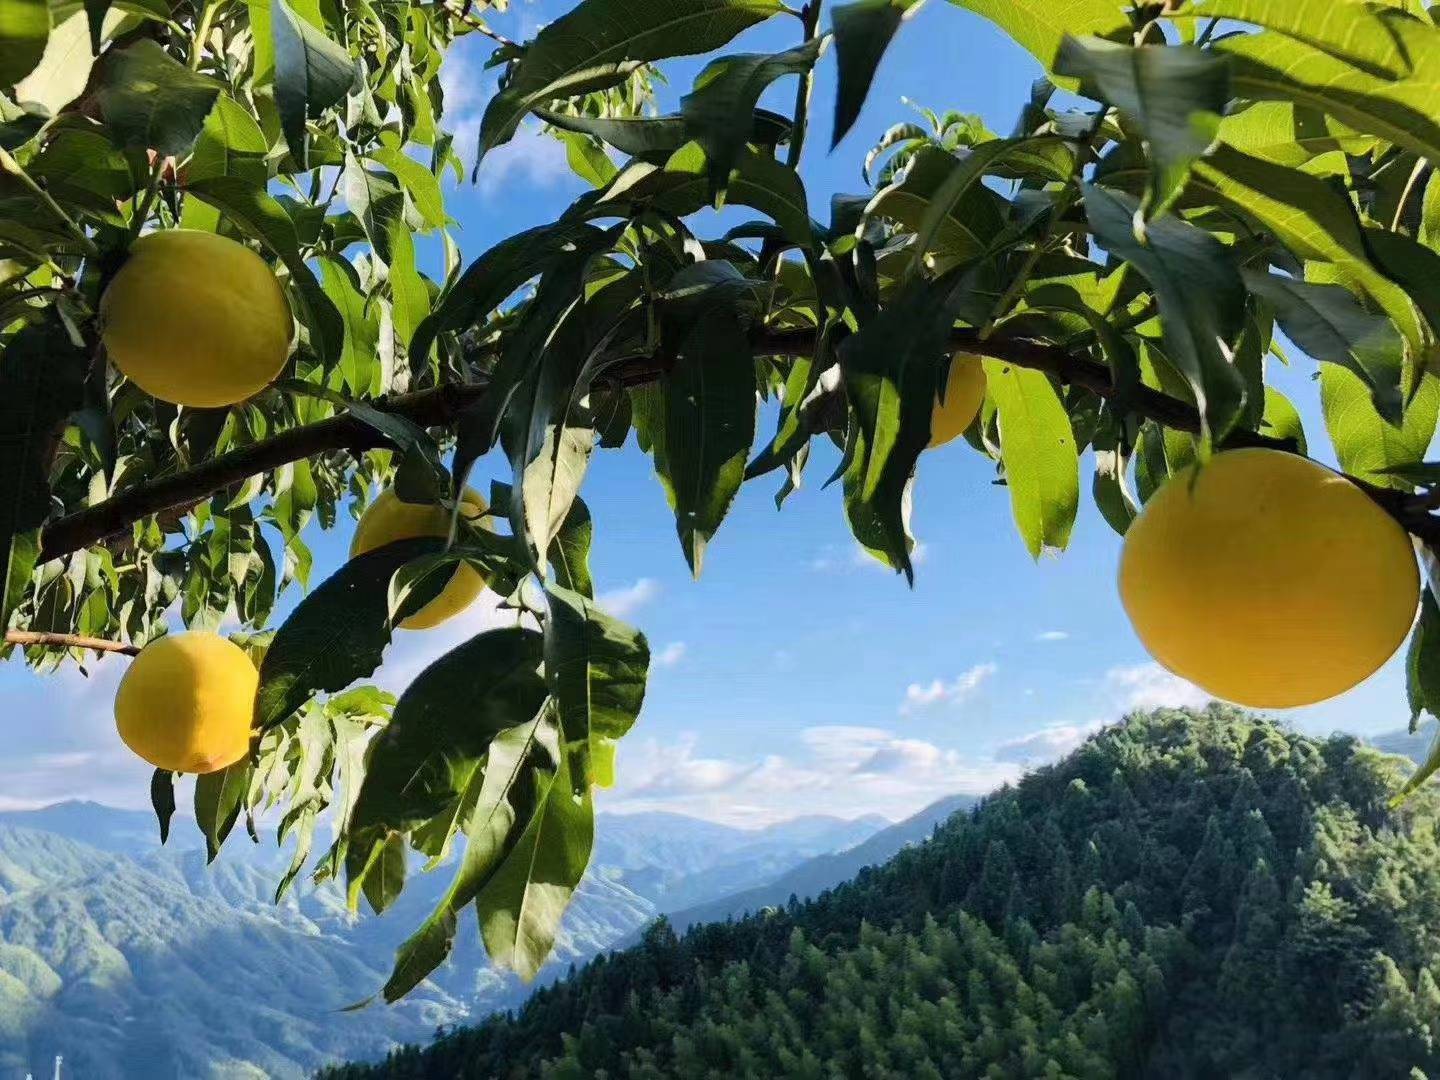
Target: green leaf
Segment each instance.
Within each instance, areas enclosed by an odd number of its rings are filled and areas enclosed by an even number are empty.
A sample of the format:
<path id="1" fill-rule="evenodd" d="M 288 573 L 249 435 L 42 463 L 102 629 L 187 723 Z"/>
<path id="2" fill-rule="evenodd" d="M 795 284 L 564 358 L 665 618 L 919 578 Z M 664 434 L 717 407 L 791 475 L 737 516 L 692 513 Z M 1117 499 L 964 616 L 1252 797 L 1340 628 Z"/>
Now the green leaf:
<path id="1" fill-rule="evenodd" d="M 1401 387 L 1404 345 L 1389 318 L 1367 312 L 1348 290 L 1338 286 L 1314 284 L 1249 269 L 1241 271 L 1248 289 L 1272 305 L 1281 328 L 1304 351 L 1317 360 L 1344 365 L 1361 377 L 1370 389 L 1376 410 L 1390 423 L 1399 425 L 1403 410 Z"/>
<path id="2" fill-rule="evenodd" d="M 838 355 L 853 416 L 854 453 L 844 472 L 847 515 L 857 541 L 875 556 L 913 580 L 908 525 L 909 486 L 920 454 L 929 446 L 932 414 L 940 393 L 940 378 L 955 314 L 968 292 L 963 273 L 954 272 L 936 281 L 912 276 L 887 306 L 840 345 Z"/>
<path id="3" fill-rule="evenodd" d="M 666 213 L 683 218 L 709 204 L 706 156 L 699 144 L 690 142 L 660 166 L 645 162 L 635 162 L 624 168 L 604 195 L 604 201 L 588 209 L 594 216 L 613 214 L 628 203 L 648 203 Z M 804 186 L 796 171 L 767 153 L 744 147 L 725 185 L 727 203 L 750 206 L 770 216 L 784 231 L 788 238 L 802 248 L 812 248 L 815 243 Z"/>
<path id="4" fill-rule="evenodd" d="M 347 259 L 321 255 L 316 261 L 320 267 L 322 288 L 340 314 L 343 328 L 343 345 L 338 364 L 346 388 L 353 395 L 366 396 L 379 391 L 380 366 L 378 362 L 379 324 L 360 287 L 354 266 Z"/>
<path id="5" fill-rule="evenodd" d="M 915 258 L 919 263 L 929 251 L 948 249 L 948 236 L 957 221 L 963 220 L 967 196 L 987 174 L 1002 174 L 1017 167 L 1043 181 L 1062 182 L 1071 179 L 1075 155 L 1066 143 L 1053 136 L 990 140 L 971 149 L 963 159 L 955 160 L 944 178 L 933 190 L 915 231 Z M 910 182 L 908 177 L 899 183 L 902 190 Z M 925 161 L 936 160 L 927 155 Z"/>
<path id="6" fill-rule="evenodd" d="M 546 697 L 546 683 L 540 671 L 544 656 L 542 635 L 522 626 L 486 631 L 438 658 L 417 676 L 396 704 L 390 722 L 371 744 L 367 771 L 351 816 L 351 832 L 407 832 L 443 812 L 461 795 L 472 773 L 500 733 L 534 720 Z"/>
<path id="7" fill-rule="evenodd" d="M 274 94 L 283 132 L 292 157 L 301 171 L 308 169 L 308 140 L 306 121 L 344 99 L 357 77 L 357 68 L 347 49 L 328 38 L 321 29 L 299 16 L 287 0 L 270 0 L 271 28 L 273 34 Z"/>
<path id="8" fill-rule="evenodd" d="M 552 950 L 561 919 L 588 865 L 594 838 L 594 805 L 589 788 L 576 796 L 566 756 L 562 754 L 559 768 L 524 831 L 476 899 L 482 934 L 492 964 L 514 971 L 525 981 L 533 980 Z"/>
<path id="9" fill-rule="evenodd" d="M 653 454 L 654 465 L 675 516 L 682 549 L 694 576 L 700 576 L 706 546 L 719 528 L 743 480 L 746 458 L 754 439 L 756 419 L 755 368 L 749 336 L 736 307 L 719 303 L 701 307 L 678 345 L 676 361 L 661 383 L 663 446 L 657 445 Z"/>
<path id="10" fill-rule="evenodd" d="M 1232 19 L 1278 31 L 1310 46 L 1386 77 L 1403 77 L 1409 67 L 1405 53 L 1398 49 L 1387 20 L 1366 4 L 1328 0 L 1288 0 L 1284 3 L 1275 3 L 1270 0 L 1192 0 L 1176 15 L 1183 17 Z"/>
<path id="11" fill-rule="evenodd" d="M 256 728 L 263 731 L 284 721 L 319 691 L 339 691 L 374 672 L 391 637 L 389 618 L 389 584 L 396 571 L 413 559 L 438 551 L 442 542 L 432 537 L 398 542 L 350 560 L 302 600 L 279 628 L 261 666 L 255 711 Z M 433 593 L 416 602 L 419 606 L 439 593 L 445 582 L 437 578 L 429 583 Z"/>
<path id="12" fill-rule="evenodd" d="M 410 195 L 426 224 L 435 228 L 443 227 L 448 220 L 445 212 L 443 196 L 438 177 L 422 164 L 405 154 L 399 146 L 398 143 L 384 143 L 379 147 L 370 149 L 366 155 L 396 176 Z"/>
<path id="13" fill-rule="evenodd" d="M 1413 306 L 1405 291 L 1376 269 L 1368 255 L 1357 216 L 1349 200 L 1319 177 L 1250 157 L 1230 147 L 1223 147 L 1195 165 L 1195 178 L 1239 214 L 1253 218 L 1285 245 L 1298 259 L 1331 264 L 1340 283 L 1375 301 L 1391 318 L 1413 348 L 1420 348 L 1421 337 Z"/>
<path id="14" fill-rule="evenodd" d="M 238 177 L 224 176 L 191 183 L 187 189 L 190 194 L 217 208 L 245 234 L 273 251 L 285 265 L 301 307 L 301 321 L 308 331 L 311 348 L 326 367 L 336 365 L 344 349 L 344 322 L 336 306 L 325 293 L 301 255 L 295 224 L 281 204 L 264 190 Z"/>
<path id="15" fill-rule="evenodd" d="M 944 200 L 945 215 L 926 229 L 935 239 L 930 246 L 936 255 L 949 257 L 953 261 L 973 259 L 984 254 L 1005 227 L 998 196 L 982 184 L 970 182 L 978 178 L 978 171 L 937 147 L 922 146 L 895 182 L 883 188 L 873 196 L 863 212 L 865 221 L 877 215 L 896 220 L 916 234 L 931 220 L 933 207 L 946 189 L 953 193 Z"/>
<path id="16" fill-rule="evenodd" d="M 414 238 L 410 227 L 402 216 L 392 219 L 387 244 L 389 255 L 388 280 L 391 296 L 395 334 L 403 341 L 409 341 L 431 310 L 431 300 L 429 290 L 416 265 Z"/>
<path id="17" fill-rule="evenodd" d="M 837 146 L 857 120 L 885 51 L 904 20 L 914 15 L 924 0 L 861 0 L 835 8 L 831 16 L 837 56 L 837 89 L 831 147 Z"/>
<path id="18" fill-rule="evenodd" d="M 488 103 L 481 125 L 479 157 L 512 137 L 522 117 L 537 105 L 618 85 L 643 63 L 671 57 L 701 54 L 719 48 L 743 30 L 785 9 L 780 0 L 583 0 L 563 16 L 548 24 L 517 60 L 500 92 Z"/>
<path id="19" fill-rule="evenodd" d="M 254 773 L 254 765 L 248 757 L 218 771 L 196 777 L 194 796 L 194 813 L 207 847 L 207 862 L 213 862 L 244 808 L 246 799 Z"/>
<path id="20" fill-rule="evenodd" d="M 1332 160 L 1336 152 L 1358 156 L 1366 153 L 1375 146 L 1376 139 L 1372 136 L 1355 133 L 1312 107 L 1269 101 L 1252 103 L 1227 115 L 1220 124 L 1220 140 L 1255 158 L 1292 168 L 1304 168 L 1320 160 Z"/>
<path id="21" fill-rule="evenodd" d="M 1398 428 L 1386 422 L 1375 410 L 1368 387 L 1350 369 L 1326 364 L 1321 370 L 1320 384 L 1322 409 L 1341 469 L 1352 476 L 1380 486 L 1408 488 L 1408 484 L 1385 470 L 1420 463 L 1434 435 L 1440 410 L 1440 378 L 1426 374 L 1406 408 L 1403 421 Z"/>
<path id="22" fill-rule="evenodd" d="M 253 187 L 263 189 L 268 180 L 268 168 L 265 159 L 269 146 L 262 130 L 246 108 L 227 95 L 221 94 L 207 117 L 187 168 L 187 184 L 223 176 L 235 177 Z M 216 208 L 201 200 L 187 199 L 184 203 L 181 220 L 182 227 L 212 231 L 217 230 L 220 216 Z"/>
<path id="23" fill-rule="evenodd" d="M 1154 287 L 1162 319 L 1166 354 L 1189 383 L 1210 437 L 1219 439 L 1229 431 L 1243 406 L 1243 383 L 1222 350 L 1222 344 L 1236 341 L 1244 318 L 1245 288 L 1229 252 L 1214 236 L 1168 215 L 1149 222 L 1144 242 L 1136 238 L 1134 228 L 1139 206 L 1131 197 L 1094 185 L 1084 186 L 1086 213 L 1098 244 L 1133 265 Z"/>
<path id="24" fill-rule="evenodd" d="M 576 132 L 559 129 L 556 134 L 566 148 L 567 162 L 574 173 L 595 188 L 603 188 L 613 180 L 619 170 L 604 150 L 602 146 L 589 136 Z"/>
<path id="25" fill-rule="evenodd" d="M 219 83 L 176 62 L 154 40 L 142 39 L 126 47 L 106 53 L 95 99 L 111 139 L 120 148 L 130 150 L 152 149 L 161 156 L 184 156 L 195 144 L 222 88 Z"/>
<path id="26" fill-rule="evenodd" d="M 1108 0 L 950 0 L 957 6 L 971 10 L 995 23 L 1010 37 L 1036 57 L 1047 70 L 1053 68 L 1066 35 L 1091 35 L 1118 40 L 1130 40 L 1131 28 L 1122 4 Z M 1074 91 L 1079 87 L 1075 80 L 1061 77 L 1052 80 L 1063 89 Z"/>
<path id="27" fill-rule="evenodd" d="M 1002 458 L 1015 521 L 1032 557 L 1037 559 L 1046 548 L 1063 550 L 1068 544 L 1078 505 L 1078 454 L 1068 414 L 1047 375 L 987 358 L 984 362 L 987 379 L 987 392 L 995 401 L 999 422 Z"/>
<path id="28" fill-rule="evenodd" d="M 708 64 L 696 78 L 693 91 L 681 99 L 681 113 L 689 133 L 704 150 L 712 200 L 721 194 L 740 153 L 751 135 L 754 113 L 760 97 L 773 82 L 787 75 L 802 75 L 810 71 L 822 51 L 825 39 L 817 37 L 794 49 L 775 54 L 745 54 L 723 57 Z"/>
<path id="29" fill-rule="evenodd" d="M 457 913 L 472 903 L 516 838 L 511 835 L 517 822 L 526 823 L 534 813 L 536 800 L 548 792 L 554 776 L 534 760 L 542 742 L 555 742 L 554 723 L 541 715 L 527 723 L 501 731 L 492 740 L 483 761 L 476 761 L 457 807 L 473 803 L 467 815 L 464 852 L 452 882 L 427 921 L 398 949 L 394 969 L 384 988 L 384 998 L 392 1003 L 407 993 L 449 956 L 457 926 Z"/>
<path id="30" fill-rule="evenodd" d="M 0 86 L 7 89 L 20 81 L 36 67 L 44 53 L 50 30 L 50 16 L 46 0 L 0 0 Z"/>
<path id="31" fill-rule="evenodd" d="M 1414 18 L 1383 17 L 1384 34 L 1356 45 L 1380 51 L 1389 63 L 1409 63 L 1409 72 L 1399 76 L 1382 76 L 1275 32 L 1231 36 L 1213 46 L 1231 58 L 1233 86 L 1237 95 L 1253 99 L 1291 101 L 1324 111 L 1357 131 L 1374 134 L 1433 160 L 1440 159 L 1440 118 L 1434 107 L 1434 87 L 1440 83 L 1440 29 Z M 1337 3 L 1336 8 L 1354 8 L 1359 5 Z"/>
<path id="32" fill-rule="evenodd" d="M 1402 234 L 1375 228 L 1366 228 L 1363 234 L 1365 246 L 1376 266 L 1388 277 L 1402 287 L 1429 324 L 1433 334 L 1440 337 L 1440 254 Z"/>
<path id="33" fill-rule="evenodd" d="M 371 853 L 363 875 L 358 882 L 373 912 L 378 915 L 383 913 L 393 904 L 403 890 L 407 871 L 407 849 L 404 834 L 396 832 L 387 834 L 371 848 Z"/>
<path id="34" fill-rule="evenodd" d="M 444 331 L 456 331 L 480 324 L 508 297 L 574 247 L 590 247 L 601 234 L 600 230 L 582 222 L 564 221 L 523 231 L 497 244 L 470 265 L 441 299 L 430 316 L 417 327 L 408 347 L 413 364 L 427 356 L 436 337 Z"/>
<path id="35" fill-rule="evenodd" d="M 1259 429 L 1263 433 L 1278 439 L 1293 441 L 1299 453 L 1304 454 L 1308 452 L 1306 439 L 1301 418 L 1298 411 L 1291 401 L 1277 389 L 1267 386 L 1265 392 L 1264 413 Z"/>
<path id="36" fill-rule="evenodd" d="M 1410 726 L 1414 730 L 1423 711 L 1440 718 L 1440 608 L 1429 586 L 1423 589 L 1420 616 L 1410 640 L 1406 661 L 1407 695 L 1411 713 Z M 1431 753 L 1427 773 L 1406 786 L 1405 791 L 1411 791 L 1440 765 L 1440 753 Z"/>
<path id="37" fill-rule="evenodd" d="M 1092 37 L 1066 37 L 1056 62 L 1056 72 L 1081 78 L 1085 94 L 1115 106 L 1144 136 L 1154 168 L 1151 188 L 1146 200 L 1147 215 L 1168 208 L 1183 187 L 1193 164 L 1215 142 L 1222 115 L 1231 98 L 1226 60 L 1196 47 L 1148 46 L 1133 47 Z"/>
<path id="38" fill-rule="evenodd" d="M 174 774 L 164 769 L 156 769 L 152 776 L 150 791 L 152 806 L 156 814 L 161 844 L 164 845 L 168 840 L 172 820 L 176 807 L 174 787 Z"/>
<path id="39" fill-rule="evenodd" d="M 593 599 L 594 589 L 589 560 L 593 531 L 593 524 L 589 510 L 584 501 L 577 496 L 573 501 L 567 514 L 551 543 L 548 558 L 554 569 L 557 582 L 561 587 Z"/>
<path id="40" fill-rule="evenodd" d="M 662 164 L 692 138 L 686 119 L 678 115 L 629 117 L 598 117 L 564 114 L 537 107 L 533 113 L 547 124 L 563 131 L 592 136 L 624 153 L 653 163 Z M 791 137 L 791 125 L 789 119 L 758 108 L 753 114 L 747 141 L 759 145 L 775 145 Z"/>
<path id="41" fill-rule="evenodd" d="M 51 510 L 50 471 L 66 416 L 83 404 L 85 376 L 90 363 L 87 353 L 73 342 L 58 317 L 27 325 L 6 343 L 0 371 L 0 573 L 5 595 L 0 597 L 0 634 L 7 628 L 15 605 L 28 590 L 38 551 L 35 533 Z"/>
<path id="42" fill-rule="evenodd" d="M 591 599 L 554 584 L 547 589 L 549 616 L 545 624 L 544 648 L 546 681 L 558 715 L 563 750 L 572 754 L 572 779 L 578 792 L 587 789 L 592 779 L 589 764 L 591 748 L 597 740 L 622 738 L 635 723 L 643 703 L 650 660 L 649 646 L 643 634 L 600 610 Z"/>
<path id="43" fill-rule="evenodd" d="M 392 260 L 391 242 L 392 232 L 397 223 L 403 223 L 404 205 L 403 194 L 393 176 L 364 169 L 358 158 L 347 155 L 343 176 L 343 188 L 348 207 L 359 219 L 366 236 L 379 258 L 388 265 Z"/>

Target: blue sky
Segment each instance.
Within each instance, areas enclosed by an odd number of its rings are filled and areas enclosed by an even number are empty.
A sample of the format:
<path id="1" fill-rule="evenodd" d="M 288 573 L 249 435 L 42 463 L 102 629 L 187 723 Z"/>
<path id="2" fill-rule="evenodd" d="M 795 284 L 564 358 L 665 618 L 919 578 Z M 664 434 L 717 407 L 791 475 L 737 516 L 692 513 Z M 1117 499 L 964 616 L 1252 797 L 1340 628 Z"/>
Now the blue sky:
<path id="1" fill-rule="evenodd" d="M 1205 696 L 1152 664 L 1125 621 L 1113 584 L 1120 541 L 1084 501 L 1069 552 L 1033 563 L 1014 531 L 1005 488 L 993 486 L 993 466 L 960 440 L 921 459 L 913 525 L 924 546 L 914 587 L 860 556 L 847 531 L 837 491 L 817 489 L 833 463 L 831 450 L 818 445 L 803 487 L 778 514 L 773 505 L 774 476 L 747 485 L 706 556 L 704 577 L 692 582 L 677 542 L 671 515 L 647 460 L 634 447 L 597 453 L 584 492 L 598 525 L 593 567 L 611 609 L 645 629 L 657 657 L 645 713 L 620 752 L 620 784 L 601 799 L 603 810 L 670 809 L 748 825 L 811 812 L 904 816 L 945 793 L 986 790 L 1075 745 L 1094 727 L 1138 706 L 1203 703 Z M 1030 57 L 980 18 L 938 1 L 924 7 L 891 48 L 857 128 L 834 154 L 827 153 L 834 80 L 833 55 L 821 60 L 812 112 L 816 122 L 802 164 L 820 218 L 833 191 L 860 191 L 859 162 L 880 131 L 914 115 L 901 100 L 980 113 L 994 130 L 1008 132 L 1038 70 Z M 110 703 L 124 660 L 107 660 L 87 679 L 73 670 L 42 680 L 13 661 L 0 668 L 8 751 L 0 766 L 0 810 L 80 796 L 120 805 L 146 806 L 148 769 L 130 757 L 114 734 Z M 567 171 L 560 146 L 529 129 L 486 160 L 478 183 L 450 193 L 467 260 L 509 232 L 553 219 L 584 187 Z M 1371 681 L 1342 698 L 1286 717 L 1305 731 L 1375 733 L 1405 724 L 1403 673 L 1398 657 Z M 378 680 L 397 690 L 430 659 L 503 616 L 484 603 L 439 630 L 397 639 Z M 473 37 L 452 58 L 448 104 L 467 154 L 492 81 L 482 69 L 488 43 Z M 1297 363 L 1276 380 L 1301 408 L 1314 455 L 1330 460 L 1309 363 L 1293 352 Z M 508 37 L 526 38 L 564 5 L 522 3 L 492 21 Z M 730 51 L 769 51 L 794 45 L 799 23 L 787 17 L 749 32 Z M 338 566 L 350 538 L 345 527 L 316 540 L 318 575 Z M 668 64 L 667 108 L 687 88 L 702 61 Z M 476 468 L 477 487 L 504 473 L 503 463 L 486 460 Z M 767 103 L 788 110 L 795 80 L 787 79 Z M 701 217 L 697 232 L 724 231 Z"/>

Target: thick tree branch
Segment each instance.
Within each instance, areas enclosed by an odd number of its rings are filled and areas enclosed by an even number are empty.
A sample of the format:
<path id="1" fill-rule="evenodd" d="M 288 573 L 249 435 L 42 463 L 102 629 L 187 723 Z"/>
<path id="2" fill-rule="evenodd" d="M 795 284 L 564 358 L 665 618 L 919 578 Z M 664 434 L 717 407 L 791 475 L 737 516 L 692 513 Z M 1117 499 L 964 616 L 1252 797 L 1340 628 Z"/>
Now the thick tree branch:
<path id="1" fill-rule="evenodd" d="M 11 630 L 6 632 L 4 639 L 7 644 L 25 647 L 32 646 L 41 646 L 55 648 L 80 648 L 94 651 L 98 653 L 115 653 L 133 656 L 138 654 L 140 650 L 138 646 L 111 640 L 71 634 Z"/>
<path id="2" fill-rule="evenodd" d="M 142 483 L 111 498 L 56 521 L 42 530 L 41 561 L 57 558 L 127 529 L 133 522 L 168 509 L 186 507 L 233 484 L 288 463 L 335 450 L 361 451 L 390 445 L 379 431 L 347 413 L 230 451 L 186 471 Z M 425 426 L 449 426 L 465 406 L 479 399 L 487 389 L 484 382 L 466 385 L 452 385 L 400 396 L 378 403 L 377 407 Z"/>
<path id="3" fill-rule="evenodd" d="M 362 451 L 390 445 L 377 430 L 346 413 L 229 452 L 186 471 L 138 485 L 107 500 L 53 522 L 42 531 L 41 561 L 67 555 L 129 528 L 133 522 L 168 509 L 186 507 L 247 478 L 294 461 L 336 450 Z M 1107 366 L 1061 347 L 1023 339 L 981 339 L 976 329 L 956 329 L 950 341 L 954 348 L 1044 372 L 1110 400 L 1116 395 Z M 450 426 L 466 407 L 482 399 L 487 387 L 481 382 L 449 385 L 376 402 L 376 407 L 427 427 Z M 1417 538 L 1440 545 L 1440 517 L 1431 516 L 1420 497 L 1355 480 L 1376 502 Z M 1200 417 L 1192 404 L 1148 387 L 1136 387 L 1125 404 L 1133 412 L 1175 430 L 1199 433 Z M 814 330 L 762 332 L 754 344 L 762 355 L 800 355 L 815 348 Z M 655 358 L 646 356 L 623 362 L 616 373 L 624 385 L 641 385 L 658 379 L 663 369 Z M 1257 446 L 1294 451 L 1289 443 L 1252 432 L 1240 432 L 1228 439 L 1228 446 Z"/>

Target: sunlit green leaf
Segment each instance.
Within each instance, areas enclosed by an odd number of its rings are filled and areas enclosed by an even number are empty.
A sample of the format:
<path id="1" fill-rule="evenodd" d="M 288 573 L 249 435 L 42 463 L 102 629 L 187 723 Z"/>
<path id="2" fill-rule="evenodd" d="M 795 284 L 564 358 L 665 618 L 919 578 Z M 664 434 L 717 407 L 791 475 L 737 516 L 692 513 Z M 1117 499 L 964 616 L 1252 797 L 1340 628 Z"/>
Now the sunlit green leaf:
<path id="1" fill-rule="evenodd" d="M 479 133 L 481 154 L 510 139 L 523 116 L 537 105 L 619 84 L 642 63 L 666 57 L 699 54 L 721 46 L 743 30 L 783 10 L 780 0 L 583 0 L 562 17 L 548 24 L 527 48 L 502 89 L 487 106 Z"/>
<path id="2" fill-rule="evenodd" d="M 1392 468 L 1421 462 L 1434 435 L 1440 411 L 1440 378 L 1426 374 L 1405 410 L 1403 422 L 1398 428 L 1387 422 L 1376 412 L 1367 385 L 1349 369 L 1335 365 L 1323 365 L 1320 379 L 1321 401 L 1326 427 L 1330 434 L 1340 466 L 1346 473 L 1380 486 L 1407 487 L 1406 482 L 1384 471 Z"/>

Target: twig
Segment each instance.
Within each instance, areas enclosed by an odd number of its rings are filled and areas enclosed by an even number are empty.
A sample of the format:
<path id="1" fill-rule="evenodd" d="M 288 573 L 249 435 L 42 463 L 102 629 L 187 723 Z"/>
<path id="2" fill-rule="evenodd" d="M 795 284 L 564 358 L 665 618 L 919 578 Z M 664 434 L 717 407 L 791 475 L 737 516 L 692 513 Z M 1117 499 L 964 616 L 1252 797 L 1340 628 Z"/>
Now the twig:
<path id="1" fill-rule="evenodd" d="M 80 648 L 102 653 L 115 653 L 133 656 L 138 655 L 140 647 L 130 644 L 106 639 L 70 634 L 13 630 L 5 632 L 4 640 L 7 644 L 25 647 L 36 646 L 59 648 Z"/>

